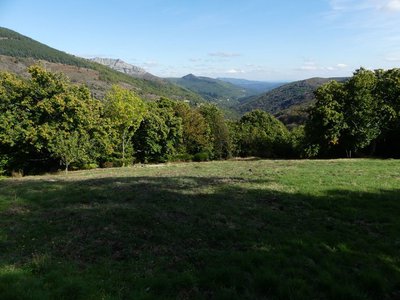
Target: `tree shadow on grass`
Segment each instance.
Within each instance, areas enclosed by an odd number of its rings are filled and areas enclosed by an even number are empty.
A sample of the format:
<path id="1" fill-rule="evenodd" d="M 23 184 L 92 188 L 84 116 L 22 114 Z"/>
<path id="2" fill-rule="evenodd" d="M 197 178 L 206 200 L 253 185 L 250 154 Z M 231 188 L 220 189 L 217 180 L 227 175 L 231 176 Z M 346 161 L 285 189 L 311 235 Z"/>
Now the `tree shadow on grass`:
<path id="1" fill-rule="evenodd" d="M 9 180 L 0 182 L 0 299 L 49 299 L 58 298 L 73 299 L 106 298 L 127 299 L 156 298 L 207 299 L 211 298 L 266 299 L 386 299 L 400 297 L 400 242 L 399 233 L 400 190 L 382 190 L 370 193 L 341 190 L 331 190 L 319 197 L 268 189 L 269 181 L 216 177 L 120 177 L 69 181 Z"/>

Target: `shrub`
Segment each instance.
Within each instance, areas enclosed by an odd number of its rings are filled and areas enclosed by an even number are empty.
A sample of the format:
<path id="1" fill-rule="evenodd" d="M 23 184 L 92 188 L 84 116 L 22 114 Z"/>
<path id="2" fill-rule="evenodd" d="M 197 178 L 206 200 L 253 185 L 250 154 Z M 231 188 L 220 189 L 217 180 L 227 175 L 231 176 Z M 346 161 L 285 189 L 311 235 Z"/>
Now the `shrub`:
<path id="1" fill-rule="evenodd" d="M 210 158 L 210 153 L 208 152 L 202 152 L 195 154 L 193 157 L 193 161 L 199 162 L 204 161 L 208 161 Z"/>

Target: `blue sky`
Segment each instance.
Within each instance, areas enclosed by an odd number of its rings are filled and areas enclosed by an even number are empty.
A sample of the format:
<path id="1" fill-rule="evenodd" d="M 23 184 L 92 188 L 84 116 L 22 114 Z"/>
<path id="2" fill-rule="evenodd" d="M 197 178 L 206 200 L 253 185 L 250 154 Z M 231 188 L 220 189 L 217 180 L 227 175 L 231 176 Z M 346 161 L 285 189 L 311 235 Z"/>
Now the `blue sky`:
<path id="1" fill-rule="evenodd" d="M 75 55 L 86 57 L 96 56 L 117 58 L 144 68 L 155 75 L 176 77 L 191 73 L 198 75 L 214 77 L 231 77 L 273 81 L 302 79 L 318 76 L 347 76 L 360 66 L 373 69 L 400 67 L 400 0 L 185 0 L 106 1 L 74 0 L 63 1 L 51 0 L 0 0 L 0 26 L 9 28 L 56 48 Z"/>

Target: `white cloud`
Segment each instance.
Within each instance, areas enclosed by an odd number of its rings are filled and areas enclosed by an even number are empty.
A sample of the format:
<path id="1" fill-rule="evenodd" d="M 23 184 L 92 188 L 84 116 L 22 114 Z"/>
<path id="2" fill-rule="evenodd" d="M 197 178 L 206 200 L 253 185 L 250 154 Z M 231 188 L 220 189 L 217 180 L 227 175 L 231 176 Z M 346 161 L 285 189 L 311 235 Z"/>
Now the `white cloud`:
<path id="1" fill-rule="evenodd" d="M 228 52 L 212 52 L 214 53 L 210 53 L 207 55 L 214 57 L 223 57 L 221 58 L 236 57 L 240 56 L 242 55 L 238 53 Z"/>
<path id="2" fill-rule="evenodd" d="M 312 60 L 308 60 L 304 62 L 303 65 L 296 69 L 298 71 L 304 71 L 308 72 L 317 71 L 336 71 L 345 69 L 349 66 L 348 65 L 343 63 L 339 63 L 333 66 L 322 66 L 320 65 L 316 62 Z"/>
<path id="3" fill-rule="evenodd" d="M 237 74 L 246 73 L 242 70 L 238 69 L 232 69 L 228 70 L 224 73 L 231 74 Z"/>
<path id="4" fill-rule="evenodd" d="M 330 0 L 329 3 L 332 10 L 337 13 L 343 12 L 354 11 L 360 11 L 370 9 L 376 7 L 376 5 L 373 0 Z"/>
<path id="5" fill-rule="evenodd" d="M 392 12 L 400 12 L 400 0 L 390 0 L 392 1 L 388 1 L 383 7 L 384 10 Z"/>
<path id="6" fill-rule="evenodd" d="M 315 71 L 320 69 L 320 67 L 318 66 L 316 62 L 312 61 L 306 61 L 302 66 L 297 69 L 297 70 L 304 71 Z"/>
<path id="7" fill-rule="evenodd" d="M 333 14 L 337 14 L 350 12 L 371 11 L 381 11 L 400 12 L 400 0 L 328 0 Z"/>

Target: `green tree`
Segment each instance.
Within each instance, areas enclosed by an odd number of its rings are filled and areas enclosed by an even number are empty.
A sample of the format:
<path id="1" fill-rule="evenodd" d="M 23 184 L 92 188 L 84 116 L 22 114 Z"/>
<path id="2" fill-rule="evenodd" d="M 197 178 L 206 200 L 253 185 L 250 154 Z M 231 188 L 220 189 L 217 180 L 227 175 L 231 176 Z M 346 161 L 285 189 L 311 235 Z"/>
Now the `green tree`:
<path id="1" fill-rule="evenodd" d="M 371 144 L 381 133 L 382 121 L 380 113 L 380 103 L 374 94 L 376 86 L 376 78 L 374 72 L 362 68 L 355 71 L 352 78 L 345 84 L 346 90 L 346 101 L 343 102 L 343 110 L 346 126 L 343 128 L 342 139 L 348 158 L 352 156 L 352 152 L 356 152 Z"/>
<path id="2" fill-rule="evenodd" d="M 63 75 L 49 72 L 36 64 L 28 69 L 31 78 L 27 80 L 22 80 L 8 74 L 3 74 L 0 79 L 0 92 L 5 96 L 0 99 L 0 117 L 1 121 L 0 130 L 0 151 L 9 158 L 8 168 L 13 169 L 37 170 L 44 169 L 54 166 L 55 162 L 52 153 L 53 145 L 59 132 L 71 132 L 76 131 L 89 135 L 91 140 L 98 140 L 98 144 L 106 142 L 107 136 L 102 124 L 107 122 L 101 121 L 102 107 L 101 102 L 91 97 L 90 92 L 86 87 L 73 85 Z"/>
<path id="3" fill-rule="evenodd" d="M 316 102 L 310 111 L 309 118 L 305 129 L 306 133 L 306 139 L 308 142 L 305 155 L 309 157 L 315 156 L 321 153 L 329 153 L 330 150 L 338 144 L 343 130 L 347 125 L 345 121 L 345 115 L 343 109 L 343 103 L 346 96 L 345 85 L 336 81 L 332 81 L 317 89 L 315 93 L 316 98 Z"/>
<path id="4" fill-rule="evenodd" d="M 52 156 L 60 161 L 65 167 L 65 172 L 67 175 L 69 167 L 72 163 L 79 162 L 85 162 L 90 160 L 90 152 L 91 144 L 88 135 L 83 133 L 83 134 L 76 131 L 72 132 L 59 132 L 55 138 L 52 144 L 51 149 Z"/>
<path id="5" fill-rule="evenodd" d="M 198 109 L 190 107 L 187 103 L 180 102 L 176 102 L 174 108 L 177 116 L 182 119 L 183 132 L 182 145 L 183 149 L 181 151 L 191 155 L 193 155 L 204 152 L 210 153 L 212 149 L 211 131 L 210 127 L 205 119 Z"/>
<path id="6" fill-rule="evenodd" d="M 283 157 L 288 155 L 288 131 L 283 124 L 269 113 L 259 110 L 255 110 L 246 114 L 239 120 L 236 131 L 238 136 L 235 138 L 239 155 L 244 156 L 273 157 Z"/>
<path id="7" fill-rule="evenodd" d="M 136 153 L 136 158 L 143 163 L 150 162 L 166 162 L 177 153 L 178 148 L 181 143 L 182 137 L 182 120 L 175 115 L 174 106 L 174 102 L 164 98 L 148 104 L 148 109 L 141 124 L 133 137 L 133 143 Z"/>
<path id="8" fill-rule="evenodd" d="M 146 109 L 143 101 L 132 92 L 116 85 L 114 85 L 105 97 L 105 106 L 104 108 L 105 114 L 111 121 L 112 126 L 116 133 L 117 141 L 120 146 L 120 149 L 122 157 L 122 163 L 124 167 L 126 163 L 126 156 L 127 148 L 131 146 L 131 140 L 143 119 Z"/>
<path id="9" fill-rule="evenodd" d="M 212 157 L 216 159 L 223 159 L 227 158 L 231 156 L 231 142 L 229 129 L 222 112 L 216 105 L 212 104 L 205 104 L 200 107 L 200 112 L 206 120 L 211 132 L 211 138 L 213 147 L 212 152 Z"/>
<path id="10" fill-rule="evenodd" d="M 353 153 L 357 152 L 365 148 L 375 141 L 380 136 L 382 129 L 393 114 L 391 108 L 382 101 L 383 97 L 377 96 L 377 74 L 372 71 L 361 68 L 354 72 L 353 76 L 344 84 L 338 83 L 334 81 L 320 87 L 315 93 L 317 101 L 310 111 L 310 117 L 306 129 L 307 134 L 311 147 L 318 148 L 320 154 L 329 156 L 345 152 L 347 157 L 351 157 Z"/>

